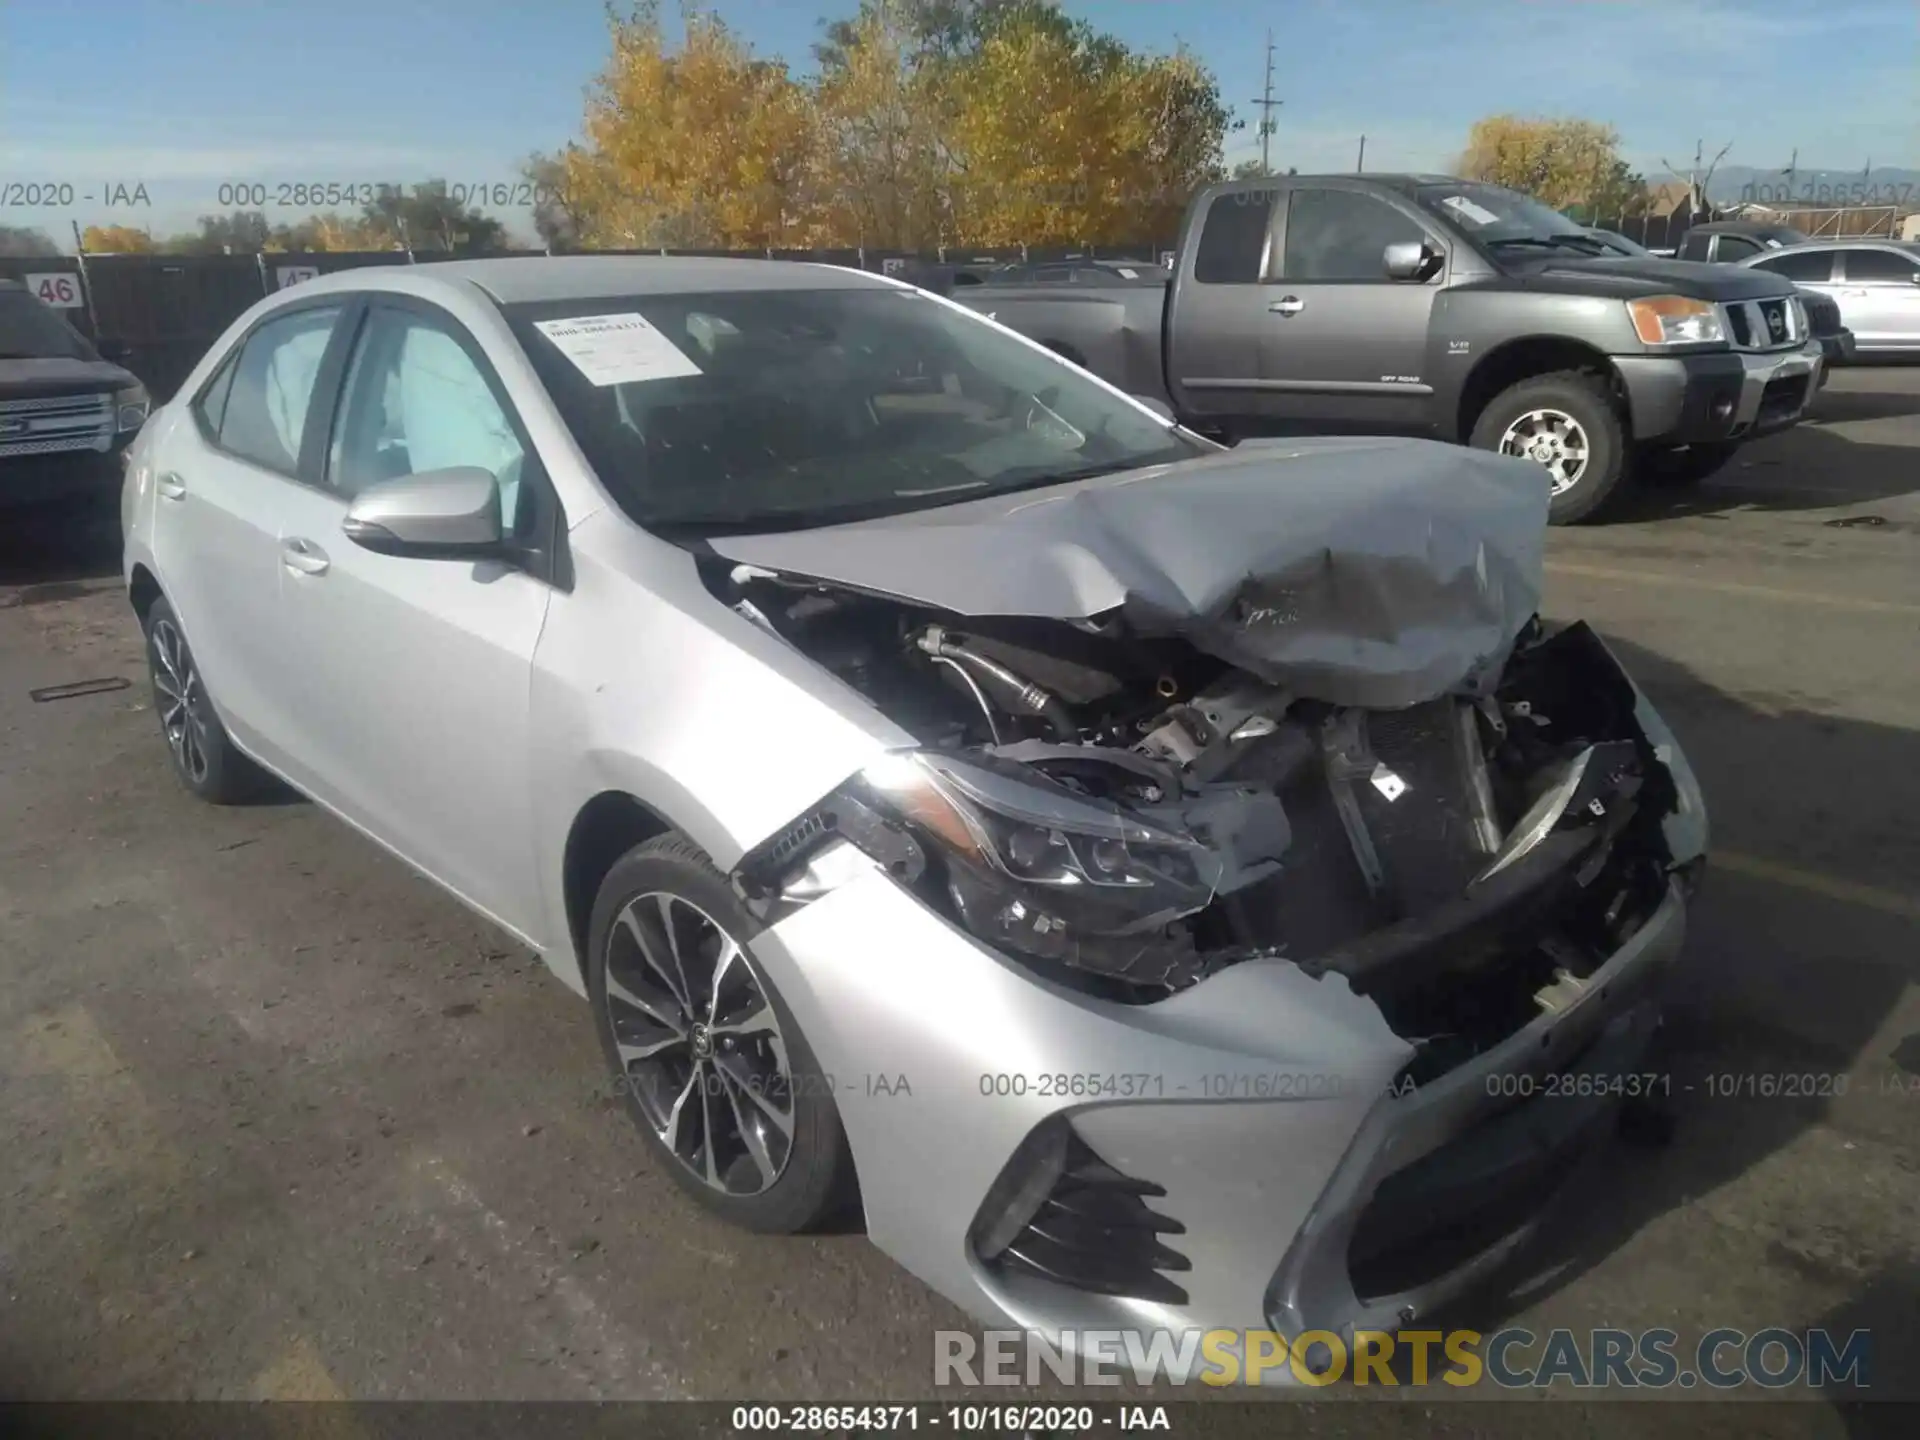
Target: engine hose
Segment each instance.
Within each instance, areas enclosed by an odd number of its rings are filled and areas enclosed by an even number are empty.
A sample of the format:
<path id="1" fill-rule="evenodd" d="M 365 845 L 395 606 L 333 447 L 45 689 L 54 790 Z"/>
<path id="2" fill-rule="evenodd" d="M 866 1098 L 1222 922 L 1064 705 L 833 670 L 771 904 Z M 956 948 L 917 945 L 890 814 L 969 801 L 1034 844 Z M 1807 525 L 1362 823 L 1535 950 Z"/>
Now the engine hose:
<path id="1" fill-rule="evenodd" d="M 1081 737 L 1075 716 L 1057 696 L 1023 678 L 999 662 L 972 649 L 963 638 L 955 638 L 938 626 L 930 626 L 916 636 L 916 645 L 930 656 L 951 662 L 997 698 L 1009 714 L 1037 714 L 1061 742 L 1074 743 Z"/>

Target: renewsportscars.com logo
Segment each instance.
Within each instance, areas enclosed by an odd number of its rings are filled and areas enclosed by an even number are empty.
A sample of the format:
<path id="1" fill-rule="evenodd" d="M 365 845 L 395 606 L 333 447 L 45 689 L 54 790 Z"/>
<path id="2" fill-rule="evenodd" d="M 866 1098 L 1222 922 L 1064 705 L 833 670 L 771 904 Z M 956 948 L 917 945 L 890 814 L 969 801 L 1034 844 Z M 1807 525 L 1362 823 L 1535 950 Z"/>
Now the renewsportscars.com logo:
<path id="1" fill-rule="evenodd" d="M 1435 1381 L 1463 1390 L 1490 1384 L 1501 1389 L 1694 1389 L 1871 1387 L 1872 1334 L 1864 1329 L 1841 1335 L 1822 1329 L 1713 1329 L 1686 1343 L 1674 1329 L 1554 1329 L 1543 1335 L 1516 1326 L 1485 1334 L 1471 1330 L 1357 1331 L 1351 1341 L 1324 1329 L 1290 1337 L 1264 1330 L 1066 1331 L 1053 1340 L 1037 1331 L 935 1331 L 935 1386 L 1086 1384 L 1306 1385 L 1425 1386 Z"/>

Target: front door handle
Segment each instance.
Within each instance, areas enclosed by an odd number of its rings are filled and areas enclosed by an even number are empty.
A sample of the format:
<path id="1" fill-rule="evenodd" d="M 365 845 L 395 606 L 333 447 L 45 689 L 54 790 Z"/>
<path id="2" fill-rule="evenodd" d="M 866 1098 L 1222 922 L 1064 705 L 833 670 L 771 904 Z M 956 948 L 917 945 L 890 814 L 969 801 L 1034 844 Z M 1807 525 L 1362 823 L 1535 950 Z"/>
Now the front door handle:
<path id="1" fill-rule="evenodd" d="M 1290 316 L 1300 313 L 1304 308 L 1304 302 L 1295 296 L 1287 296 L 1280 300 L 1270 303 L 1269 308 L 1270 312 L 1286 316 Z"/>
<path id="2" fill-rule="evenodd" d="M 175 472 L 163 472 L 156 479 L 156 491 L 163 498 L 176 501 L 183 500 L 187 492 L 185 484 Z"/>
<path id="3" fill-rule="evenodd" d="M 322 575 L 329 569 L 330 561 L 324 552 L 312 542 L 297 537 L 283 542 L 282 551 L 283 563 L 289 572 L 298 575 Z"/>

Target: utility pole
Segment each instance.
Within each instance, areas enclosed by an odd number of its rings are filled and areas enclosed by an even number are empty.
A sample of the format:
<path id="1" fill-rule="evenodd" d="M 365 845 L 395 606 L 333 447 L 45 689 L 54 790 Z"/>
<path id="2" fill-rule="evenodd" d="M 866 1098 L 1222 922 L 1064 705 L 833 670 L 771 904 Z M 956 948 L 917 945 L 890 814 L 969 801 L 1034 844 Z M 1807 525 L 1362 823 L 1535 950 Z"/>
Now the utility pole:
<path id="1" fill-rule="evenodd" d="M 1356 173 L 1364 173 L 1364 160 L 1366 144 L 1366 138 L 1364 134 L 1359 137 L 1358 154 L 1356 164 Z"/>
<path id="2" fill-rule="evenodd" d="M 1271 173 L 1269 158 L 1269 141 L 1275 130 L 1272 112 L 1285 102 L 1273 99 L 1273 60 L 1275 47 L 1270 29 L 1266 38 L 1266 53 L 1265 82 L 1262 97 L 1252 102 L 1262 110 L 1259 130 L 1261 141 L 1261 169 L 1263 174 Z"/>

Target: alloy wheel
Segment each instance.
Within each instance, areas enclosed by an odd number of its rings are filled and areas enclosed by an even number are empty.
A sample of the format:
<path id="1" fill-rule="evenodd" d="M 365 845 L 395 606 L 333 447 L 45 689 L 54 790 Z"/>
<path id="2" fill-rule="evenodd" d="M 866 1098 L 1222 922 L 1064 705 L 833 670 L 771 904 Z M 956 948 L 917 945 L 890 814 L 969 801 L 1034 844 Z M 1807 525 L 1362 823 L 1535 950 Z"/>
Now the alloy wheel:
<path id="1" fill-rule="evenodd" d="M 1553 409 L 1535 409 L 1520 415 L 1506 428 L 1497 447 L 1499 453 L 1535 461 L 1547 469 L 1551 478 L 1551 494 L 1557 497 L 1576 485 L 1587 470 L 1591 454 L 1591 445 L 1586 431 L 1574 417 L 1564 411 Z"/>
<path id="2" fill-rule="evenodd" d="M 165 737 L 183 773 L 197 786 L 206 780 L 210 765 L 210 728 L 205 689 L 189 648 L 172 620 L 162 618 L 154 624 L 150 638 L 151 672 Z"/>
<path id="3" fill-rule="evenodd" d="M 605 1005 L 624 1084 L 654 1132 L 678 1162 L 706 1185 L 726 1195 L 747 1196 L 763 1193 L 779 1179 L 791 1154 L 795 1119 L 793 1084 L 785 1037 L 762 980 L 741 944 L 700 907 L 676 893 L 648 892 L 628 902 L 609 931 L 604 970 Z"/>

